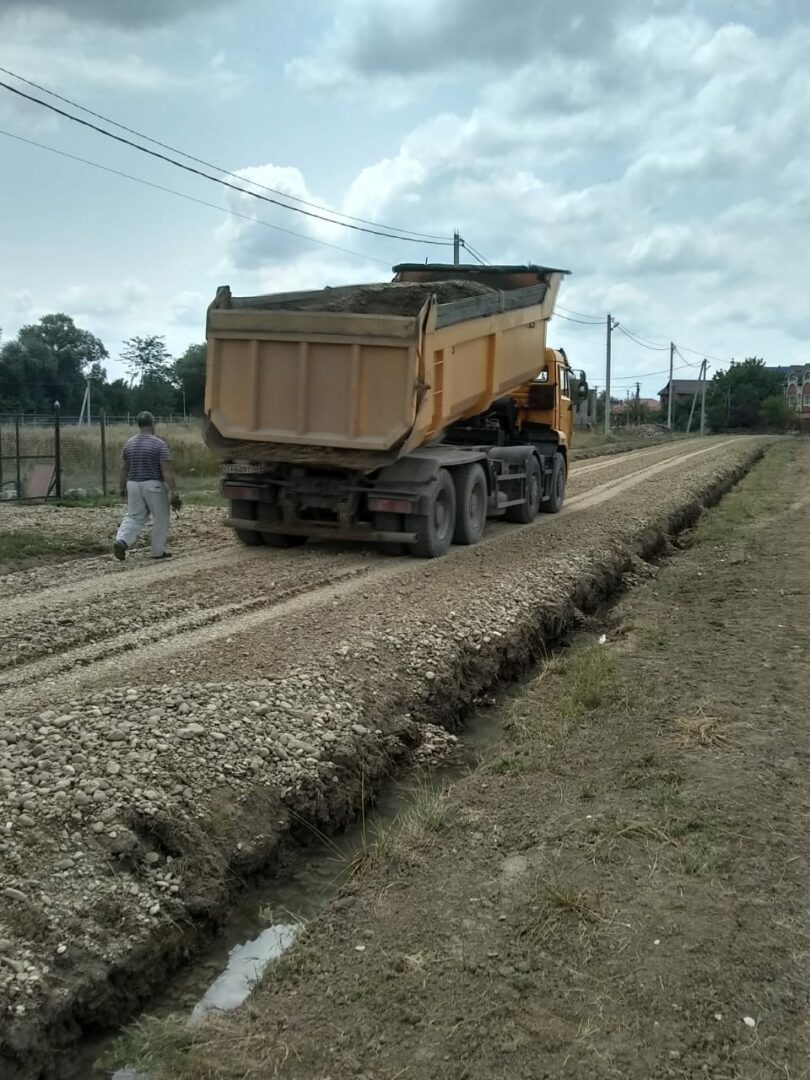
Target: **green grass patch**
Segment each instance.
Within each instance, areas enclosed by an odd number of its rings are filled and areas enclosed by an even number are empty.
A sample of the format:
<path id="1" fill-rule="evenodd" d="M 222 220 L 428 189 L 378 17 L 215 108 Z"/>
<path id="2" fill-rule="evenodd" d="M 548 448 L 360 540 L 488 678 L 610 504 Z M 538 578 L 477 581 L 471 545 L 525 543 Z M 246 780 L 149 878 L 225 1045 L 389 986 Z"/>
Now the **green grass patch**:
<path id="1" fill-rule="evenodd" d="M 539 674 L 508 707 L 505 728 L 515 744 L 521 748 L 521 756 L 534 763 L 545 758 L 566 736 L 572 727 L 597 714 L 625 714 L 632 704 L 634 690 L 619 677 L 614 657 L 610 650 L 601 645 L 583 647 L 551 659 Z"/>
<path id="2" fill-rule="evenodd" d="M 8 563 L 46 556 L 65 556 L 96 553 L 106 550 L 107 545 L 91 537 L 81 536 L 56 536 L 38 531 L 17 531 L 0 533 L 0 562 Z"/>
<path id="3" fill-rule="evenodd" d="M 638 644 L 642 651 L 653 652 L 659 652 L 666 649 L 670 641 L 670 637 L 668 632 L 665 628 L 649 624 L 640 623 L 635 628 L 635 633 Z"/>
<path id="4" fill-rule="evenodd" d="M 489 771 L 498 775 L 511 776 L 522 775 L 530 769 L 530 762 L 521 756 L 509 754 L 502 754 L 495 758 L 488 766 Z"/>
<path id="5" fill-rule="evenodd" d="M 795 460 L 797 449 L 795 441 L 783 441 L 769 448 L 764 457 L 747 475 L 735 489 L 701 520 L 695 532 L 695 542 L 725 545 L 745 540 L 765 521 L 785 511 L 796 496 L 792 486 L 783 482 L 785 472 Z"/>

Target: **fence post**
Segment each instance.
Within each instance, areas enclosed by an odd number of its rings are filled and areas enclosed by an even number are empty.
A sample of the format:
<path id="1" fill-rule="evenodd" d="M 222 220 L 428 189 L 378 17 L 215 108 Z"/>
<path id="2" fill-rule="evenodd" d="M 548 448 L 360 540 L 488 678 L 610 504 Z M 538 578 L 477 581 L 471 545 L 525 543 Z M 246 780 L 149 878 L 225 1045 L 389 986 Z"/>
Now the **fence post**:
<path id="1" fill-rule="evenodd" d="M 107 470 L 106 447 L 106 411 L 100 412 L 100 429 L 101 451 L 102 490 L 102 494 L 106 497 L 107 491 Z"/>
<path id="2" fill-rule="evenodd" d="M 22 497 L 21 470 L 20 445 L 20 414 L 15 414 L 15 446 L 16 468 L 16 496 L 19 501 Z"/>
<path id="3" fill-rule="evenodd" d="M 0 492 L 2 491 L 3 481 L 3 465 L 2 442 L 2 421 L 0 418 Z"/>
<path id="4" fill-rule="evenodd" d="M 54 401 L 54 456 L 55 490 L 56 498 L 61 500 L 62 494 L 61 442 L 61 407 L 59 401 Z"/>

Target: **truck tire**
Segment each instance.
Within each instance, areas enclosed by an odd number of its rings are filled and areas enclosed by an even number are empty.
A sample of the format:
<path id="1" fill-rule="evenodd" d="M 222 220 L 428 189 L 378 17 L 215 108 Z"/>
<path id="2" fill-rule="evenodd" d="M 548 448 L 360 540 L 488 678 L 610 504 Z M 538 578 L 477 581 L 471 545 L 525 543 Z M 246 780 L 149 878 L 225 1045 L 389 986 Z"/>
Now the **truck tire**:
<path id="1" fill-rule="evenodd" d="M 266 546 L 273 548 L 290 548 L 300 546 L 306 543 L 307 537 L 299 535 L 268 532 L 259 533 L 260 539 Z M 279 510 L 276 503 L 258 503 L 257 516 L 260 521 L 275 522 L 279 520 Z"/>
<path id="2" fill-rule="evenodd" d="M 456 520 L 452 543 L 460 545 L 474 545 L 479 542 L 483 534 L 486 522 L 488 505 L 488 496 L 486 476 L 482 464 L 476 463 L 469 466 L 463 466 L 453 470 L 453 476 L 456 499 Z"/>
<path id="3" fill-rule="evenodd" d="M 455 530 L 456 516 L 456 495 L 452 478 L 446 469 L 440 469 L 438 482 L 431 501 L 429 512 L 425 515 L 406 515 L 406 530 L 417 534 L 417 539 L 411 547 L 411 553 L 417 557 L 426 558 L 436 558 L 445 555 L 450 548 Z"/>
<path id="4" fill-rule="evenodd" d="M 564 457 L 559 453 L 554 453 L 549 500 L 543 502 L 540 507 L 541 512 L 551 514 L 559 513 L 562 508 L 565 496 L 566 478 L 566 467 Z"/>
<path id="5" fill-rule="evenodd" d="M 374 515 L 374 529 L 380 531 L 403 531 L 402 515 L 391 512 L 379 512 Z M 379 541 L 377 545 L 379 552 L 387 556 L 401 556 L 407 554 L 407 545 L 403 543 Z"/>
<path id="6" fill-rule="evenodd" d="M 235 519 L 256 520 L 256 503 L 250 500 L 230 500 L 230 516 Z M 234 528 L 236 535 L 241 542 L 248 546 L 258 546 L 262 544 L 262 534 L 254 529 L 244 529 Z"/>
<path id="7" fill-rule="evenodd" d="M 506 520 L 513 523 L 522 524 L 531 524 L 535 519 L 541 506 L 542 488 L 542 479 L 539 462 L 533 453 L 526 464 L 526 499 L 521 503 L 508 507 L 505 514 Z"/>

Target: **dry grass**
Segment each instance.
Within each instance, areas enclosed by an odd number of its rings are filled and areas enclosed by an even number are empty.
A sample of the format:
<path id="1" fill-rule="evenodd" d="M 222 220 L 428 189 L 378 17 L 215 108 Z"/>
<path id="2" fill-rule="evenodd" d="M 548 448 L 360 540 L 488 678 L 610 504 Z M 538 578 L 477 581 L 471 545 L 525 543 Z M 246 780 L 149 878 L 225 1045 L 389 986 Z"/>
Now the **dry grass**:
<path id="1" fill-rule="evenodd" d="M 573 919 L 580 937 L 594 924 L 605 920 L 589 901 L 585 892 L 571 887 L 557 884 L 539 883 L 530 905 L 532 917 L 523 935 L 536 947 L 544 945 L 564 929 L 565 925 Z"/>
<path id="2" fill-rule="evenodd" d="M 61 443 L 63 474 L 63 490 L 74 488 L 101 489 L 102 478 L 101 429 L 95 425 L 91 427 L 63 426 L 61 433 Z M 203 443 L 201 428 L 198 422 L 181 422 L 159 425 L 157 434 L 169 443 L 177 476 L 187 481 L 191 479 L 213 480 L 219 473 L 219 462 Z M 127 439 L 137 432 L 137 428 L 123 423 L 108 426 L 106 433 L 106 451 L 108 488 L 114 490 L 117 480 L 121 450 Z M 51 426 L 22 425 L 20 431 L 20 455 L 41 455 L 52 460 L 54 448 L 54 434 Z M 3 425 L 0 434 L 3 457 L 15 454 L 15 435 L 13 426 Z M 17 473 L 13 463 L 5 461 L 3 480 L 13 479 Z M 37 462 L 22 462 L 21 471 L 23 481 Z"/>
<path id="3" fill-rule="evenodd" d="M 678 744 L 685 749 L 697 747 L 722 748 L 728 746 L 730 742 L 728 735 L 722 730 L 722 722 L 718 717 L 706 715 L 702 707 L 698 706 L 695 713 L 690 716 L 677 719 L 675 725 L 678 735 Z"/>
<path id="4" fill-rule="evenodd" d="M 407 806 L 394 820 L 375 829 L 366 837 L 352 859 L 349 872 L 351 876 L 361 875 L 380 864 L 407 866 L 413 865 L 447 827 L 450 813 L 447 791 L 434 789 L 428 777 L 420 781 Z"/>
<path id="5" fill-rule="evenodd" d="M 139 1075 L 155 1080 L 249 1080 L 253 1078 L 274 1076 L 288 1056 L 287 1047 L 262 1026 L 246 1027 L 232 1024 L 228 1018 L 210 1014 L 202 1024 L 193 1024 L 183 1017 L 149 1018 L 133 1026 L 115 1045 L 102 1062 L 109 1069 L 130 1067 L 137 1069 Z"/>

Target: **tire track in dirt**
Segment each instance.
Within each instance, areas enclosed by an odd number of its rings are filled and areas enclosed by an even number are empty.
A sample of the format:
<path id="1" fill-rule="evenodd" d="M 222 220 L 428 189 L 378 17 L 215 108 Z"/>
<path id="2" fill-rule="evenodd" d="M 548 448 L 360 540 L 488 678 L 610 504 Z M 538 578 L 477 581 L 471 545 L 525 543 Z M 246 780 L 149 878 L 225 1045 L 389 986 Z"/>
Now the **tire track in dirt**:
<path id="1" fill-rule="evenodd" d="M 627 460 L 638 461 L 659 454 L 665 455 L 678 448 L 682 448 L 683 443 L 667 443 L 646 449 L 630 452 L 627 456 L 621 455 L 608 455 L 604 458 L 593 460 L 587 459 L 580 464 L 576 460 L 572 461 L 569 471 L 569 478 L 579 478 L 612 468 L 620 467 Z"/>
<path id="2" fill-rule="evenodd" d="M 333 603 L 380 579 L 412 576 L 415 564 L 409 559 L 387 559 L 328 553 L 308 562 L 320 563 L 323 573 L 310 580 L 300 581 L 302 558 L 309 554 L 298 550 L 284 555 L 284 573 L 297 581 L 287 587 L 256 595 L 254 590 L 247 600 L 206 606 L 172 619 L 112 636 L 20 665 L 0 679 L 0 708 L 16 705 L 31 695 L 74 693 L 86 685 L 102 685 L 121 680 L 122 654 L 128 654 L 125 666 L 136 681 L 150 664 L 169 656 L 210 648 L 216 641 L 258 629 L 270 622 L 285 619 L 317 606 Z M 681 446 L 678 453 L 602 483 L 568 499 L 559 516 L 564 518 L 590 510 L 667 471 L 681 468 L 690 461 L 719 451 L 737 439 L 724 439 L 685 454 Z M 555 519 L 542 514 L 533 525 L 519 526 L 496 523 L 488 527 L 482 545 L 494 543 L 505 534 L 513 535 L 516 529 L 540 528 Z M 256 590 L 251 565 L 263 555 L 262 548 L 246 552 L 248 566 L 245 587 Z M 278 559 L 261 561 L 279 575 Z M 185 582 L 186 589 L 194 580 Z"/>
<path id="3" fill-rule="evenodd" d="M 219 622 L 231 626 L 257 608 L 261 609 L 261 621 L 288 613 L 308 598 L 313 602 L 347 591 L 347 586 L 355 586 L 357 578 L 365 576 L 365 570 L 351 569 L 331 580 L 329 586 L 311 590 L 306 583 L 279 591 L 269 607 L 266 595 L 254 596 L 241 601 L 192 612 L 153 626 L 130 631 L 59 653 L 4 672 L 0 677 L 0 702 L 8 691 L 35 682 L 39 688 L 66 672 L 77 675 L 72 669 L 92 664 L 100 665 L 106 662 L 108 671 L 113 669 L 121 653 L 136 649 L 139 656 L 156 650 L 165 655 L 168 642 L 175 642 L 182 648 L 193 644 L 196 635 Z"/>
<path id="4" fill-rule="evenodd" d="M 119 565 L 108 557 L 83 560 L 78 581 L 74 563 L 68 571 L 72 580 L 64 581 L 65 568 L 45 567 L 26 578 L 28 586 L 37 574 L 44 580 L 40 591 L 11 598 L 5 605 L 7 620 L 0 628 L 0 669 L 19 668 L 56 653 L 71 653 L 94 642 L 124 639 L 135 623 L 144 628 L 144 640 L 169 636 L 180 624 L 192 626 L 219 621 L 221 611 L 239 603 L 244 595 L 260 595 L 269 607 L 277 602 L 277 594 L 285 595 L 290 584 L 306 577 L 308 589 L 316 590 L 329 585 L 331 578 L 341 578 L 347 568 L 380 572 L 388 561 L 369 546 L 320 543 L 290 552 L 243 547 L 235 542 L 220 543 L 212 550 L 184 555 L 170 563 L 152 563 L 144 554 Z M 623 476 L 634 473 L 651 454 L 675 460 L 680 456 L 680 447 L 671 445 L 632 453 L 619 463 L 612 459 L 599 465 Z M 488 526 L 488 539 L 496 538 L 505 526 L 495 521 Z M 581 470 L 574 470 L 570 487 L 575 492 L 581 485 Z M 588 467 L 585 484 L 603 484 L 602 478 L 591 479 Z M 152 624 L 160 624 L 164 633 L 156 635 Z"/>

